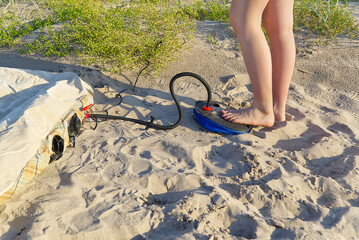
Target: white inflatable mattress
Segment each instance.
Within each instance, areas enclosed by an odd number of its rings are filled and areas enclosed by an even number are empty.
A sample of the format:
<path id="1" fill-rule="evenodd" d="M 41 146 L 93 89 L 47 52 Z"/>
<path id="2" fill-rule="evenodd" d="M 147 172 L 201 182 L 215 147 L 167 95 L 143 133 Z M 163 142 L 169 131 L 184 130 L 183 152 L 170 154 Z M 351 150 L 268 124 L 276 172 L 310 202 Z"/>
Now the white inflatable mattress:
<path id="1" fill-rule="evenodd" d="M 71 122 L 77 124 L 82 121 L 84 117 L 84 113 L 83 109 L 93 104 L 93 93 L 90 86 L 73 73 L 55 73 L 33 70 L 2 68 L 0 66 L 0 205 L 8 199 L 15 193 L 22 188 L 38 174 L 46 168 L 51 159 L 58 158 L 59 156 L 71 142 L 71 137 L 69 133 L 69 126 Z"/>

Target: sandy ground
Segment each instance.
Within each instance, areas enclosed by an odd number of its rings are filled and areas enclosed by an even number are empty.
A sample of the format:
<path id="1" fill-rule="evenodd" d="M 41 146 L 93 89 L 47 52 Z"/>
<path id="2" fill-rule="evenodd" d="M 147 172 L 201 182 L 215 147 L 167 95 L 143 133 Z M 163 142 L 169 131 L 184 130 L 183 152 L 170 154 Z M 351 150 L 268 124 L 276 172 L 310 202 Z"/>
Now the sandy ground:
<path id="1" fill-rule="evenodd" d="M 68 149 L 62 158 L 53 163 L 30 184 L 26 189 L 0 208 L 0 239 L 9 239 L 257 239 L 357 239 L 359 232 L 359 60 L 359 42 L 343 38 L 335 45 L 313 49 L 303 49 L 301 39 L 296 43 L 301 51 L 298 57 L 289 95 L 287 112 L 293 116 L 292 121 L 269 128 L 255 128 L 251 133 L 235 136 L 221 135 L 206 131 L 192 118 L 192 111 L 195 101 L 207 99 L 205 89 L 197 82 L 190 79 L 179 80 L 175 88 L 183 107 L 184 117 L 183 123 L 178 128 L 168 131 L 149 129 L 137 124 L 120 121 L 102 121 L 94 132 L 90 127 L 90 122 L 86 124 L 77 140 L 75 148 Z M 96 111 L 108 109 L 110 113 L 148 120 L 154 115 L 156 122 L 167 124 L 177 120 L 177 113 L 170 96 L 168 86 L 170 79 L 177 73 L 184 71 L 194 72 L 205 78 L 211 85 L 214 99 L 238 107 L 251 100 L 250 84 L 241 55 L 237 48 L 237 40 L 224 24 L 209 21 L 199 23 L 195 38 L 191 48 L 182 51 L 177 61 L 171 63 L 160 74 L 141 76 L 135 91 L 129 90 L 122 94 L 123 102 L 118 106 L 117 92 L 132 87 L 137 73 L 113 76 L 69 62 L 35 59 L 10 52 L 0 52 L 0 66 L 55 71 L 74 71 L 95 88 Z M 215 43 L 208 40 L 209 33 L 216 39 Z"/>
<path id="2" fill-rule="evenodd" d="M 358 20 L 359 18 L 359 2 L 349 2 L 348 4 L 352 11 L 352 13 L 354 17 L 354 18 Z"/>

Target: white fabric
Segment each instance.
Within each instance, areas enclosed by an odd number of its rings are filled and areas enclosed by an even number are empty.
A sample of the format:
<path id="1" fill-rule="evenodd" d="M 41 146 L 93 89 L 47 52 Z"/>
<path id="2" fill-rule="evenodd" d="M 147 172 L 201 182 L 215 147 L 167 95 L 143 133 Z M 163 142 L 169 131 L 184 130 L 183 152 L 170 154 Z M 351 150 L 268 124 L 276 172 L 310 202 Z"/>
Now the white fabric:
<path id="1" fill-rule="evenodd" d="M 22 169 L 34 154 L 39 147 L 41 142 L 49 133 L 60 119 L 75 103 L 77 99 L 91 91 L 91 87 L 83 81 L 74 73 L 51 73 L 42 71 L 4 68 L 0 68 L 0 193 L 4 192 L 8 186 L 15 181 Z"/>

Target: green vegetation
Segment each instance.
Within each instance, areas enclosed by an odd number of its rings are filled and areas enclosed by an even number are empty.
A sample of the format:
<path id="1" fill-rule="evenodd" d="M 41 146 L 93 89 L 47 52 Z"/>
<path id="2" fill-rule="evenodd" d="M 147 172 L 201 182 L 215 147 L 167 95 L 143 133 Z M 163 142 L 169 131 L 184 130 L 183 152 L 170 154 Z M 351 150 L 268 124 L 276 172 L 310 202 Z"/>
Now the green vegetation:
<path id="1" fill-rule="evenodd" d="M 192 4 L 181 7 L 184 12 L 185 13 L 190 17 L 193 19 L 200 21 L 208 20 L 226 22 L 224 23 L 229 23 L 229 19 L 228 17 L 229 13 L 230 3 L 229 1 L 225 2 L 220 2 L 212 1 L 206 2 L 202 0 L 195 0 Z"/>
<path id="2" fill-rule="evenodd" d="M 191 37 L 194 30 L 194 26 L 188 17 L 180 11 L 169 6 L 159 3 L 147 3 L 139 2 L 130 5 L 120 4 L 110 5 L 115 1 L 107 1 L 108 4 L 103 4 L 105 1 L 91 0 L 49 0 L 46 5 L 53 11 L 57 22 L 64 24 L 59 32 L 50 30 L 40 38 L 25 46 L 31 52 L 38 52 L 43 53 L 47 56 L 55 55 L 62 56 L 73 53 L 79 56 L 87 63 L 100 63 L 109 70 L 116 71 L 125 68 L 131 68 L 138 64 L 144 64 L 147 60 L 156 65 L 153 67 L 158 67 L 171 59 L 172 54 L 182 47 L 184 40 Z"/>
<path id="3" fill-rule="evenodd" d="M 53 56 L 62 57 L 70 54 L 79 57 L 87 64 L 98 64 L 107 70 L 115 72 L 121 70 L 143 65 L 149 60 L 154 68 L 160 67 L 165 63 L 173 59 L 173 54 L 179 50 L 193 35 L 195 28 L 193 21 L 177 6 L 172 6 L 163 1 L 151 2 L 145 2 L 141 1 L 129 3 L 121 3 L 111 0 L 106 1 L 94 0 L 49 0 L 40 6 L 49 10 L 49 14 L 45 18 L 29 21 L 11 12 L 0 16 L 0 46 L 12 47 L 16 46 L 20 48 L 22 53 L 38 53 L 47 56 Z M 41 34 L 33 40 L 29 42 L 20 41 L 20 37 L 37 30 Z M 27 31 L 21 31 L 22 27 Z"/>
<path id="4" fill-rule="evenodd" d="M 195 21 L 213 20 L 229 23 L 228 17 L 230 2 L 225 2 L 196 0 L 190 4 L 184 5 L 179 2 L 175 3 L 165 0 L 137 0 L 129 2 L 114 0 L 28 0 L 24 9 L 15 9 L 16 0 L 0 1 L 3 10 L 0 16 L 0 47 L 14 47 L 27 54 L 38 54 L 49 57 L 73 56 L 87 64 L 95 64 L 114 72 L 145 65 L 149 60 L 153 68 L 159 68 L 169 61 L 173 60 L 176 53 L 192 38 L 195 28 Z M 340 34 L 352 37 L 358 37 L 359 27 L 348 10 L 346 5 L 335 0 L 301 0 L 295 2 L 294 12 L 295 18 L 295 29 L 306 29 L 308 33 L 325 40 L 334 40 L 336 36 Z M 215 43 L 215 34 L 210 34 L 209 41 Z M 31 12 L 27 9 L 32 7 Z"/>
<path id="5" fill-rule="evenodd" d="M 358 36 L 359 30 L 359 26 L 357 22 L 355 22 L 353 17 L 348 9 L 346 4 L 343 4 L 337 0 L 321 1 L 323 0 L 302 0 L 300 1 L 295 1 L 294 9 L 295 29 L 302 28 L 309 30 L 309 34 L 316 34 L 323 39 L 332 40 L 340 34 L 348 36 L 352 38 Z"/>

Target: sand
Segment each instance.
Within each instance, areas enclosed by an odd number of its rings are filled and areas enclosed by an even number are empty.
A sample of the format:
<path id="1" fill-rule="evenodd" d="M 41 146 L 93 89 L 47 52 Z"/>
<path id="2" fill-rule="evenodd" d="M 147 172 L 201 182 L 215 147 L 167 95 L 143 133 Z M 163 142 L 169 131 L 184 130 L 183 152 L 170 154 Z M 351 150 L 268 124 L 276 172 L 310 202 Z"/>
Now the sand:
<path id="1" fill-rule="evenodd" d="M 190 79 L 179 80 L 175 88 L 184 111 L 184 122 L 177 128 L 167 131 L 148 129 L 138 124 L 121 121 L 101 121 L 96 130 L 91 130 L 90 123 L 86 123 L 77 139 L 75 148 L 68 149 L 62 158 L 53 163 L 24 190 L 0 208 L 0 239 L 9 239 L 246 239 L 356 239 L 359 235 L 359 60 L 359 43 L 345 38 L 339 39 L 339 44 L 307 49 L 304 41 L 298 38 L 298 55 L 293 79 L 290 88 L 287 110 L 294 120 L 268 128 L 257 127 L 249 134 L 230 136 L 211 133 L 201 127 L 192 117 L 192 111 L 195 101 L 206 99 L 206 91 L 201 84 Z M 142 76 L 137 85 L 136 91 L 128 90 L 122 93 L 123 100 L 120 106 L 115 95 L 123 89 L 130 89 L 136 77 L 136 72 L 120 75 L 110 75 L 61 59 L 57 61 L 21 56 L 10 51 L 0 53 L 0 66 L 35 69 L 57 72 L 73 71 L 95 88 L 96 112 L 107 108 L 110 113 L 148 120 L 154 115 L 156 123 L 168 124 L 177 121 L 177 113 L 170 96 L 168 86 L 170 79 L 177 73 L 184 71 L 195 72 L 207 80 L 212 87 L 214 98 L 236 107 L 246 105 L 252 98 L 250 83 L 236 39 L 226 25 L 216 22 L 198 22 L 198 28 L 191 47 L 181 52 L 177 61 L 170 63 L 161 73 Z M 215 42 L 208 40 L 209 32 L 215 38 Z"/>

